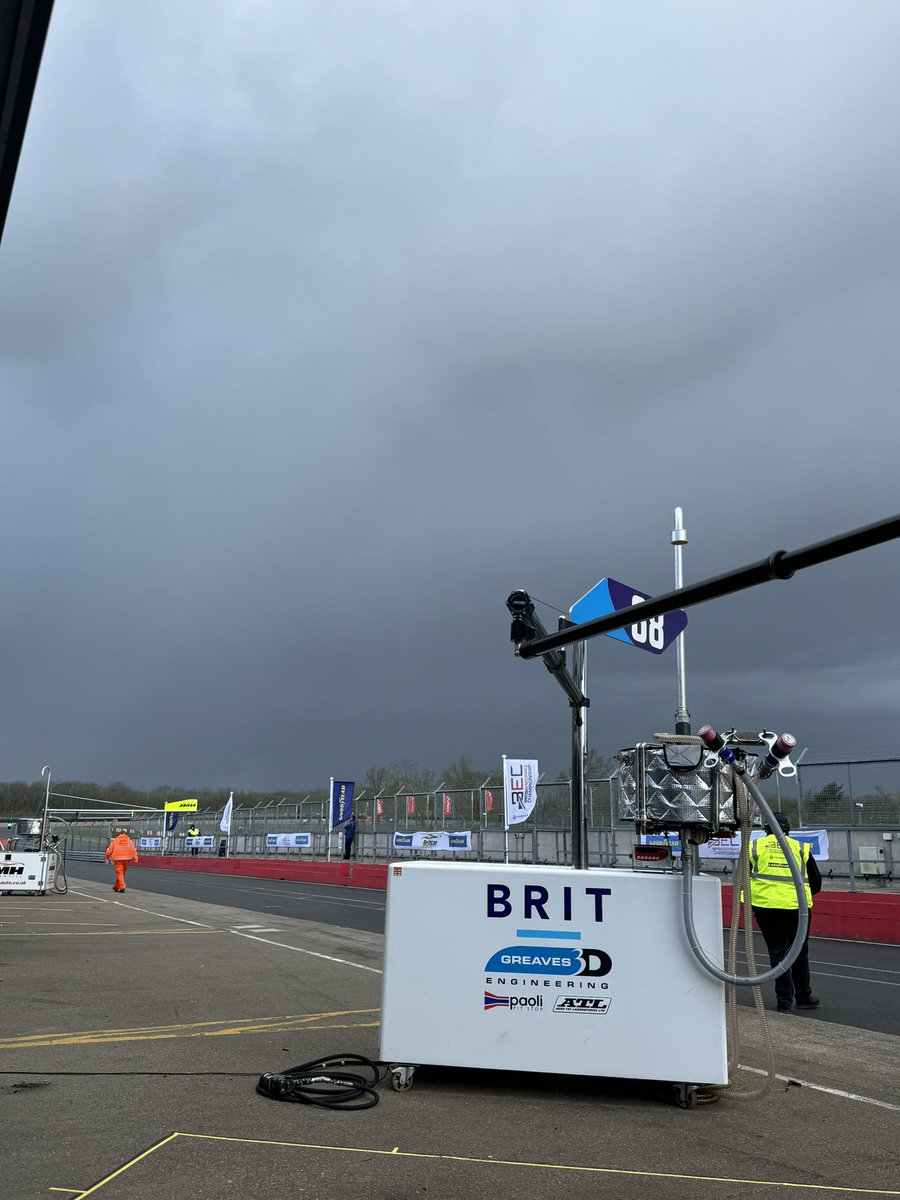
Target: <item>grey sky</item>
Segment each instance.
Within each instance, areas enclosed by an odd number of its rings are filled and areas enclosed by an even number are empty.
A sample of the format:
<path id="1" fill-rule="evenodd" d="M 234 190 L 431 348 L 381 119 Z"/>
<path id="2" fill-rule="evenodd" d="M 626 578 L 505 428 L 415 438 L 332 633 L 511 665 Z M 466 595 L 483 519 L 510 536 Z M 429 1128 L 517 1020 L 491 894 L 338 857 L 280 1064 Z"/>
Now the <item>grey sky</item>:
<path id="1" fill-rule="evenodd" d="M 684 505 L 690 537 L 685 572 L 693 580 L 896 512 L 900 346 L 899 7 L 891 0 L 856 3 L 431 3 L 57 1 L 0 256 L 0 382 L 4 403 L 1 777 L 36 778 L 47 761 L 57 777 L 265 789 L 308 786 L 403 757 L 437 769 L 464 753 L 491 767 L 503 753 L 534 755 L 552 772 L 568 764 L 568 708 L 541 665 L 513 659 L 503 599 L 517 585 L 564 609 L 605 574 L 652 593 L 672 587 L 672 506 Z M 789 727 L 814 753 L 898 752 L 897 544 L 691 611 L 687 647 L 689 706 L 697 724 Z M 672 724 L 675 664 L 599 638 L 591 644 L 591 742 L 606 753 Z"/>

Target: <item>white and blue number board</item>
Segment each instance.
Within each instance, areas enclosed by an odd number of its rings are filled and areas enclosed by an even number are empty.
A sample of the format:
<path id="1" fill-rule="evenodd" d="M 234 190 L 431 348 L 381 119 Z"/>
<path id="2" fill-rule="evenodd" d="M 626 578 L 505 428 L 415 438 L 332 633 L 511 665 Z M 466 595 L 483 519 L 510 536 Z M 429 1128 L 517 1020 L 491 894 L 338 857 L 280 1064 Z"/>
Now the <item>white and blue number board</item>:
<path id="1" fill-rule="evenodd" d="M 570 620 L 579 624 L 629 608 L 653 597 L 610 578 L 604 578 L 574 604 L 570 611 Z M 608 632 L 607 636 L 655 654 L 661 654 L 683 632 L 688 622 L 687 614 L 681 609 L 669 613 L 638 621 L 619 630 Z"/>

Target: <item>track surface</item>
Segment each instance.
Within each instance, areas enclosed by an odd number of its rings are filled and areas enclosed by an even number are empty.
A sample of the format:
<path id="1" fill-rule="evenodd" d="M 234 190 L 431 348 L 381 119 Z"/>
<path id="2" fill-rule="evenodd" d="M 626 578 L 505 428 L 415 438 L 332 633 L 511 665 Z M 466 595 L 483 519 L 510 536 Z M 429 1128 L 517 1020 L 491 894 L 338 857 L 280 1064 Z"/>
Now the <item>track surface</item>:
<path id="1" fill-rule="evenodd" d="M 279 916 L 294 918 L 345 928 L 378 933 L 384 932 L 385 894 L 377 890 L 247 878 L 234 878 L 136 867 L 128 873 L 129 895 L 160 894 Z M 814 990 L 823 1003 L 819 1010 L 795 1014 L 798 1020 L 823 1020 L 881 1033 L 900 1034 L 900 947 L 811 937 L 810 956 Z M 85 862 L 70 862 L 70 875 L 112 885 L 112 871 L 107 865 Z M 758 970 L 767 964 L 764 944 L 758 934 L 755 939 Z M 767 1008 L 774 1008 L 774 990 L 771 984 L 764 988 Z M 752 1003 L 747 989 L 741 989 L 742 1003 Z M 745 970 L 745 960 L 741 954 L 739 969 Z"/>

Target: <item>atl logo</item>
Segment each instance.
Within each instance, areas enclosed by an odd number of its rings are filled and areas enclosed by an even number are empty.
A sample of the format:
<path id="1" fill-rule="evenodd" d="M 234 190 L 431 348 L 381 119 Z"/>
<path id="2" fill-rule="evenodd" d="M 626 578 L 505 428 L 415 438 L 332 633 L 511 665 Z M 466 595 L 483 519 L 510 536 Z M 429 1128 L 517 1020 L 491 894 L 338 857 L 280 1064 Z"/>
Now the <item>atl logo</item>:
<path id="1" fill-rule="evenodd" d="M 583 1013 L 601 1015 L 607 1012 L 611 1003 L 611 997 L 561 997 L 556 1000 L 553 1012 L 572 1013 Z"/>

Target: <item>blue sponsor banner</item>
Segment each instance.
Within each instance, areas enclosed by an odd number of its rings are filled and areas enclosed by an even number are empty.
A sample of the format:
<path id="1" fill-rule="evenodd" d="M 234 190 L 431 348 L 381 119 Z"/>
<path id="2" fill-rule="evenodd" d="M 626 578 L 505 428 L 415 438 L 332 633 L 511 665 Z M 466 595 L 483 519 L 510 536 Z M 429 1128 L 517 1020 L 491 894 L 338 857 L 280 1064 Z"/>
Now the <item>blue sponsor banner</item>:
<path id="1" fill-rule="evenodd" d="M 394 849 L 413 849 L 437 851 L 467 852 L 471 850 L 471 831 L 452 832 L 448 831 L 394 833 L 392 845 Z"/>
<path id="2" fill-rule="evenodd" d="M 307 833 L 266 833 L 266 848 L 309 848 L 311 844 L 311 835 Z"/>
<path id="3" fill-rule="evenodd" d="M 788 836 L 797 842 L 809 844 L 814 858 L 819 862 L 828 861 L 829 853 L 828 835 L 826 829 L 818 830 L 792 830 Z M 699 846 L 700 858 L 738 859 L 740 850 L 740 839 L 736 836 L 732 838 L 710 838 L 708 842 Z M 677 836 L 660 833 L 642 834 L 639 842 L 648 845 L 668 845 L 674 858 L 681 856 L 681 842 Z M 763 830 L 752 830 L 751 841 L 766 836 Z"/>
<path id="4" fill-rule="evenodd" d="M 169 832 L 173 831 L 177 826 L 180 814 L 170 812 L 165 814 L 165 830 Z"/>
<path id="5" fill-rule="evenodd" d="M 352 805 L 355 783 L 351 781 L 342 781 L 331 779 L 330 810 L 331 817 L 330 828 L 335 829 L 346 822 L 352 817 L 353 811 Z"/>

